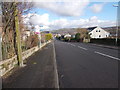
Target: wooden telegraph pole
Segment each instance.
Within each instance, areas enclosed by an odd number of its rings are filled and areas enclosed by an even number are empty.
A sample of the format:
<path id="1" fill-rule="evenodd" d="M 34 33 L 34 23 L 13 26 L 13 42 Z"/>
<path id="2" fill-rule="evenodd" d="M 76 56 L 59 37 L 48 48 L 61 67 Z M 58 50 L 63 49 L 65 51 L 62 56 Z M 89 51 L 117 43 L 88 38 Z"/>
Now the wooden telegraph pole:
<path id="1" fill-rule="evenodd" d="M 15 8 L 14 14 L 15 18 L 15 24 L 16 34 L 16 38 L 17 42 L 16 40 L 17 47 L 17 51 L 18 61 L 19 66 L 23 66 L 22 54 L 21 43 L 21 38 L 20 34 L 19 25 L 18 15 L 17 2 L 14 2 Z"/>

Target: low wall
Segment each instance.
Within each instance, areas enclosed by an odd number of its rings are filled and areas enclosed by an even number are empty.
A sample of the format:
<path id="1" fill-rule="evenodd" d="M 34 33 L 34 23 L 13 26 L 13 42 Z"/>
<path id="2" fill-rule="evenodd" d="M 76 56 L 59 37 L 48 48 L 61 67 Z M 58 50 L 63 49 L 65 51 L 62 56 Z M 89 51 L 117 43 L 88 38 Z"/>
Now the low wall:
<path id="1" fill-rule="evenodd" d="M 6 60 L 0 61 L 0 76 L 3 76 L 4 75 L 12 69 L 17 65 L 18 65 L 17 55 L 15 55 L 15 56 L 11 58 Z M 25 60 L 27 58 L 40 49 L 37 45 L 36 47 L 34 47 L 30 49 L 23 52 L 22 53 L 22 59 Z M 47 44 L 51 42 L 52 41 L 49 41 L 41 45 L 41 48 L 45 46 Z"/>

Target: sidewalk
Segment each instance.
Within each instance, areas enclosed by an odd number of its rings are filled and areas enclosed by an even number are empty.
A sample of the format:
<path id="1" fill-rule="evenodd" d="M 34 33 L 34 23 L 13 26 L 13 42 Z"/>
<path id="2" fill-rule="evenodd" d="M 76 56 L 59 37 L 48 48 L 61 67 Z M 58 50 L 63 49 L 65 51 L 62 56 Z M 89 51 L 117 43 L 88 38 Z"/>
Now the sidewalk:
<path id="1" fill-rule="evenodd" d="M 42 48 L 42 50 L 37 51 L 37 52 L 26 60 L 26 66 L 21 68 L 18 68 L 14 71 L 13 72 L 9 77 L 4 77 L 3 80 L 3 89 L 6 88 L 55 88 L 56 86 L 55 87 L 56 82 L 55 65 L 54 56 L 53 49 L 54 51 L 53 44 L 51 43 L 46 46 Z"/>

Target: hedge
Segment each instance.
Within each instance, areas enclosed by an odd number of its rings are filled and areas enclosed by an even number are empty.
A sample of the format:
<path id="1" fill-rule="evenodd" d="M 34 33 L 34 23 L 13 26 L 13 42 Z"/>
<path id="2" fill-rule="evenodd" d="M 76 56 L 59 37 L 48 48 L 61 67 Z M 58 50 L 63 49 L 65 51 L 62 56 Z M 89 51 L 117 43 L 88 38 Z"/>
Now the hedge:
<path id="1" fill-rule="evenodd" d="M 104 38 L 100 39 L 90 39 L 90 43 L 102 44 L 115 46 L 116 44 L 116 39 Z M 118 39 L 117 46 L 120 46 L 120 39 Z"/>

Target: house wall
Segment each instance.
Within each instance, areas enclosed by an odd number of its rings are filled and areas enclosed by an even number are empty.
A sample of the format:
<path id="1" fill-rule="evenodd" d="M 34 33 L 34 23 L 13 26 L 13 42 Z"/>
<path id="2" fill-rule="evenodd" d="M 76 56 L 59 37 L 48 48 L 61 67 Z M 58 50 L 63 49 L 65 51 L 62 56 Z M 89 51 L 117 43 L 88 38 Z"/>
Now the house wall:
<path id="1" fill-rule="evenodd" d="M 30 33 L 32 32 L 28 31 L 24 31 L 24 35 L 22 37 L 24 41 L 28 36 L 30 36 Z"/>
<path id="2" fill-rule="evenodd" d="M 107 32 L 101 28 L 99 27 L 96 28 L 90 32 L 89 33 L 91 38 L 105 38 L 109 37 L 110 33 L 108 32 Z"/>
<path id="3" fill-rule="evenodd" d="M 71 37 L 71 35 L 70 34 L 67 34 L 63 37 L 67 38 L 65 37 Z"/>
<path id="4" fill-rule="evenodd" d="M 31 31 L 30 33 L 30 31 L 25 31 L 25 34 L 28 36 L 30 36 Z"/>

